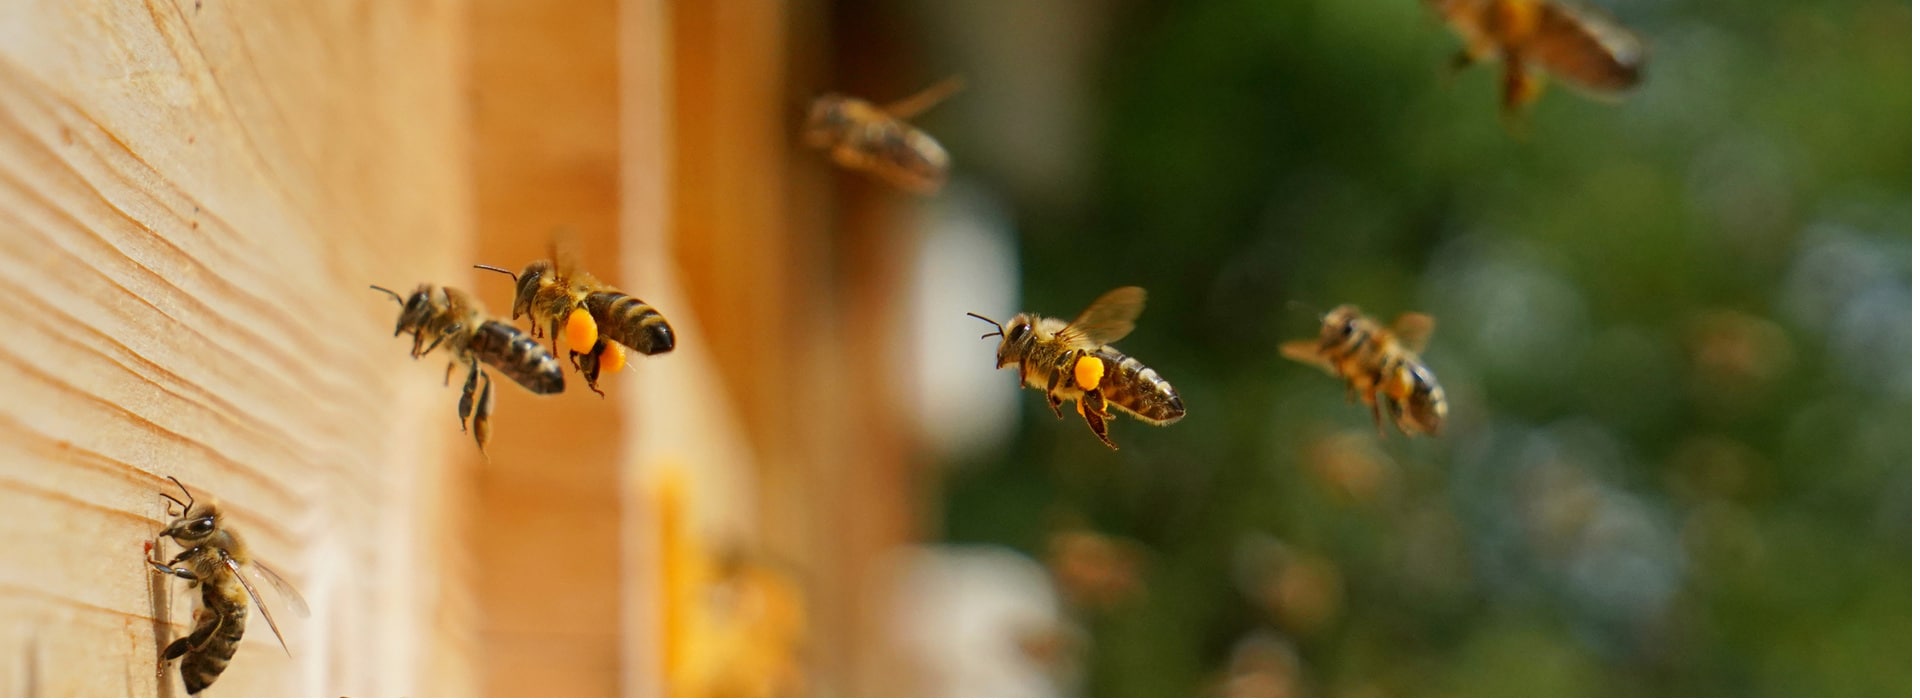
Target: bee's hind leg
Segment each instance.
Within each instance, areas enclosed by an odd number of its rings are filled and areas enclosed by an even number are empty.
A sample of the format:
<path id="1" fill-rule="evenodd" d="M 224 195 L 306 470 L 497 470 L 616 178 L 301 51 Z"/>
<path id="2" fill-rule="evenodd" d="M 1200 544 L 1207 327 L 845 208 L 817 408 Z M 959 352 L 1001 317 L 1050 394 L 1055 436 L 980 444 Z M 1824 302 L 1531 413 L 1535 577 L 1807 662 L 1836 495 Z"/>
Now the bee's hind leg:
<path id="1" fill-rule="evenodd" d="M 467 431 L 467 418 L 474 413 L 474 395 L 481 374 L 477 360 L 470 360 L 470 367 L 457 408 L 463 432 Z"/>
<path id="2" fill-rule="evenodd" d="M 483 387 L 481 391 L 478 403 L 474 409 L 473 418 L 474 436 L 477 444 L 483 455 L 492 433 L 491 416 L 494 404 L 493 391 L 494 381 L 489 374 L 481 372 Z"/>
<path id="3" fill-rule="evenodd" d="M 1118 446 L 1108 437 L 1107 419 L 1113 417 L 1105 412 L 1106 401 L 1099 390 L 1095 389 L 1082 394 L 1077 405 L 1078 412 L 1083 416 L 1092 432 L 1105 444 L 1114 450 L 1118 450 Z"/>

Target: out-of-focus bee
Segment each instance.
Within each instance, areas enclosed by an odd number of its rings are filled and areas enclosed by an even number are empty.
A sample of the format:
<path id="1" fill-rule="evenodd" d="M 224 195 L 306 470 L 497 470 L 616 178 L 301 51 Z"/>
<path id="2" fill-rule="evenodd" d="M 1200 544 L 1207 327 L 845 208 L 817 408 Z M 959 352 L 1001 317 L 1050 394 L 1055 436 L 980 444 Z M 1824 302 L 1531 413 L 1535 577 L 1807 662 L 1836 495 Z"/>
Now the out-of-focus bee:
<path id="1" fill-rule="evenodd" d="M 186 579 L 190 589 L 198 589 L 201 595 L 195 606 L 193 632 L 170 643 L 161 654 L 162 670 L 167 662 L 181 657 L 180 675 L 188 693 L 196 696 L 215 681 L 230 662 L 245 631 L 249 598 L 257 606 L 286 653 L 290 654 L 279 628 L 245 572 L 256 572 L 275 587 L 288 607 L 301 617 L 308 615 L 306 603 L 295 589 L 271 569 L 253 559 L 240 536 L 224 525 L 222 513 L 215 501 L 198 502 L 178 479 L 167 477 L 183 490 L 185 503 L 167 493 L 160 494 L 181 508 L 173 521 L 158 534 L 179 544 L 183 550 L 165 563 L 152 558 L 150 542 L 146 562 L 157 571 Z"/>
<path id="2" fill-rule="evenodd" d="M 1365 316 L 1352 305 L 1343 305 L 1323 315 L 1319 339 L 1289 341 L 1279 345 L 1282 356 L 1322 368 L 1347 382 L 1349 401 L 1357 394 L 1366 403 L 1380 432 L 1385 435 L 1376 394 L 1384 394 L 1389 414 L 1403 434 L 1425 433 L 1438 436 L 1447 411 L 1444 393 L 1431 371 L 1418 357 L 1433 329 L 1433 317 L 1417 313 L 1402 314 L 1391 331 Z"/>
<path id="3" fill-rule="evenodd" d="M 1128 335 L 1145 304 L 1146 292 L 1141 287 L 1118 288 L 1100 296 L 1071 323 L 1021 312 L 1003 325 L 978 314 L 967 314 L 994 325 L 996 330 L 981 337 L 1002 337 L 996 353 L 996 369 L 1017 364 L 1020 384 L 1044 390 L 1057 417 L 1062 417 L 1061 403 L 1072 402 L 1097 437 L 1110 448 L 1119 449 L 1107 435 L 1108 405 L 1152 425 L 1169 425 L 1185 416 L 1184 405 L 1173 386 L 1151 369 L 1109 345 Z"/>
<path id="4" fill-rule="evenodd" d="M 880 107 L 861 99 L 838 94 L 823 95 L 812 102 L 803 138 L 810 147 L 827 150 L 831 158 L 843 167 L 867 173 L 899 188 L 921 194 L 930 194 L 939 190 L 946 182 L 949 160 L 946 151 L 930 136 L 908 124 L 907 120 L 934 106 L 962 88 L 963 81 L 956 77 L 946 79 L 895 103 Z"/>
<path id="5" fill-rule="evenodd" d="M 416 359 L 443 345 L 452 356 L 443 383 L 449 380 L 453 368 L 460 363 L 469 368 L 457 409 L 463 432 L 471 415 L 474 437 L 482 453 L 490 440 L 493 378 L 481 368 L 481 362 L 491 366 L 535 394 L 555 394 L 564 390 L 564 374 L 557 360 L 545 348 L 506 320 L 489 319 L 477 301 L 458 289 L 422 283 L 412 294 L 404 298 L 392 291 L 375 285 L 370 288 L 389 294 L 403 307 L 395 326 L 395 336 L 408 332 L 415 334 L 411 355 Z M 476 386 L 480 394 L 475 402 Z"/>
<path id="6" fill-rule="evenodd" d="M 531 333 L 537 338 L 544 332 L 550 336 L 556 357 L 564 334 L 570 359 L 596 394 L 605 395 L 596 385 L 601 372 L 616 372 L 625 367 L 626 357 L 623 345 L 646 355 L 662 354 L 675 348 L 675 335 L 661 312 L 639 299 L 603 283 L 578 265 L 578 241 L 570 235 L 560 234 L 550 244 L 550 258 L 530 262 L 518 275 L 498 267 L 479 265 L 474 267 L 506 274 L 514 279 L 516 292 L 511 317 L 517 321 L 523 314 L 531 317 Z"/>
<path id="7" fill-rule="evenodd" d="M 1556 0 L 1426 0 L 1466 43 L 1454 62 L 1457 70 L 1497 54 L 1504 64 L 1503 107 L 1510 119 L 1539 96 L 1544 84 L 1535 70 L 1542 70 L 1565 82 L 1600 95 L 1615 95 L 1639 84 L 1644 51 L 1638 38 L 1594 9 Z"/>

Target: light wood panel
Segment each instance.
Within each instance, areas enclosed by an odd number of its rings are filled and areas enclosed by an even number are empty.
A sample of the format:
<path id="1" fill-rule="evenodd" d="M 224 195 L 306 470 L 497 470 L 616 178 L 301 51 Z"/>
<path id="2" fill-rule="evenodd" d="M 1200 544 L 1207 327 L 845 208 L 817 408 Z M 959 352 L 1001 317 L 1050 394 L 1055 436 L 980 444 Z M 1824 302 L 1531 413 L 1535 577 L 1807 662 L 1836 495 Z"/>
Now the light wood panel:
<path id="1" fill-rule="evenodd" d="M 302 622 L 281 614 L 296 656 L 283 657 L 257 618 L 232 666 L 210 694 L 387 694 L 469 692 L 471 602 L 448 543 L 465 507 L 446 485 L 456 476 L 438 456 L 450 446 L 450 397 L 438 385 L 438 369 L 411 362 L 390 332 L 395 306 L 365 287 L 452 276 L 462 263 L 470 213 L 463 95 L 463 6 L 452 2 L 228 3 L 224 2 L 0 2 L 0 327 L 0 387 L 0 511 L 8 566 L 0 569 L 0 645 L 15 693 L 105 695 L 178 694 L 177 678 L 156 684 L 154 654 L 187 624 L 185 595 L 154 603 L 140 547 L 158 528 L 162 475 L 177 475 L 203 497 L 220 497 L 261 556 L 278 564 L 306 593 L 316 616 Z"/>

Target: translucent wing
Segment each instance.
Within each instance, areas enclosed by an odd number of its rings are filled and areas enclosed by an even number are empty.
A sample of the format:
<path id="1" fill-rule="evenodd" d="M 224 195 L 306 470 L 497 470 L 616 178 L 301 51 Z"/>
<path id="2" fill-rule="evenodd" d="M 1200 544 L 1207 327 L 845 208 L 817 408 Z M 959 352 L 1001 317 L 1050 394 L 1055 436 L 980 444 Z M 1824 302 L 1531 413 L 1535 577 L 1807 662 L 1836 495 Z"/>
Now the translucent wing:
<path id="1" fill-rule="evenodd" d="M 1111 290 L 1098 298 L 1058 335 L 1060 340 L 1073 347 L 1089 349 L 1116 342 L 1132 332 L 1135 327 L 1134 322 L 1142 312 L 1146 298 L 1146 291 L 1141 287 L 1129 286 Z"/>
<path id="2" fill-rule="evenodd" d="M 1284 342 L 1279 347 L 1280 353 L 1287 358 L 1323 369 L 1330 374 L 1338 374 L 1335 368 L 1319 351 L 1319 341 L 1310 339 Z"/>
<path id="3" fill-rule="evenodd" d="M 296 616 L 304 618 L 310 616 L 310 609 L 301 594 L 288 582 L 275 571 L 257 560 L 250 563 L 251 568 L 269 582 Z"/>
<path id="4" fill-rule="evenodd" d="M 239 562 L 229 556 L 222 556 L 222 563 L 228 567 L 247 592 L 257 609 L 258 608 L 282 647 L 284 652 L 290 657 L 291 653 L 278 626 L 271 613 L 262 600 L 256 589 L 242 571 L 242 567 Z"/>
<path id="5" fill-rule="evenodd" d="M 933 107 L 964 88 L 965 81 L 957 75 L 942 80 L 912 95 L 884 106 L 883 110 L 897 119 L 907 120 Z"/>
<path id="6" fill-rule="evenodd" d="M 1562 3 L 1541 3 L 1537 33 L 1527 49 L 1530 56 L 1541 66 L 1560 79 L 1585 89 L 1603 94 L 1621 92 L 1639 83 L 1642 50 L 1639 40 L 1633 33 L 1614 24 L 1596 11 Z"/>
<path id="7" fill-rule="evenodd" d="M 556 274 L 562 277 L 567 277 L 577 273 L 582 256 L 582 246 L 578 232 L 570 227 L 561 227 L 555 231 L 550 241 L 549 249 L 551 258 L 554 262 Z"/>
<path id="8" fill-rule="evenodd" d="M 1405 348 L 1416 354 L 1423 352 L 1434 328 L 1434 318 L 1428 314 L 1408 312 L 1397 318 L 1394 325 L 1394 331 Z"/>

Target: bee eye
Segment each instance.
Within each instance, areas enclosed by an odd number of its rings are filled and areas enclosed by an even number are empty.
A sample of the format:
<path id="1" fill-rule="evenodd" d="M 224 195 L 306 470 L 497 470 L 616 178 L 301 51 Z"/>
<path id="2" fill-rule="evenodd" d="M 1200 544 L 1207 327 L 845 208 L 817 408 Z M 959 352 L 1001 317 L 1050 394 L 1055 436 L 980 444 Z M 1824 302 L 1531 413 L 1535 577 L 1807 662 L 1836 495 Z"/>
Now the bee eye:
<path id="1" fill-rule="evenodd" d="M 1354 319 L 1348 319 L 1343 322 L 1341 329 L 1342 334 L 1350 336 L 1356 331 Z"/>
<path id="2" fill-rule="evenodd" d="M 212 518 L 204 518 L 196 521 L 188 528 L 190 532 L 197 534 L 205 534 L 210 532 L 214 529 L 214 524 Z"/>
<path id="3" fill-rule="evenodd" d="M 1017 340 L 1025 336 L 1030 330 L 1030 324 L 1022 323 L 1011 328 L 1008 332 L 1008 340 Z"/>

